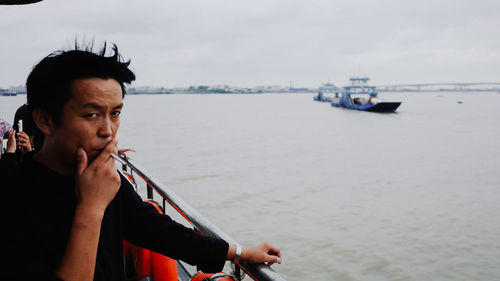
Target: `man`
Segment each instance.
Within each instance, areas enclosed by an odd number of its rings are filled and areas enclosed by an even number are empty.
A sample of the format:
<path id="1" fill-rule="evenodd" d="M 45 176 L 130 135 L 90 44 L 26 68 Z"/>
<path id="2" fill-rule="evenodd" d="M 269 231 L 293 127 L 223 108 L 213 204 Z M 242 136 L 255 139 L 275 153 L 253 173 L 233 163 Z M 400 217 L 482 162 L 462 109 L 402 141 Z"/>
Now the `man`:
<path id="1" fill-rule="evenodd" d="M 212 272 L 220 271 L 226 260 L 231 260 L 241 251 L 240 259 L 253 263 L 281 263 L 280 250 L 267 243 L 241 250 L 237 245 L 229 245 L 223 240 L 206 237 L 171 220 L 168 216 L 157 214 L 155 208 L 144 203 L 125 179 L 120 177 L 111 154 L 118 152 L 117 132 L 119 127 L 125 89 L 124 84 L 135 80 L 135 76 L 128 68 L 130 61 L 123 62 L 115 45 L 113 56 L 105 56 L 106 49 L 105 45 L 99 54 L 80 50 L 62 51 L 51 54 L 36 65 L 27 80 L 28 103 L 36 125 L 44 135 L 44 141 L 40 151 L 26 155 L 24 160 L 19 167 L 0 167 L 1 178 L 8 173 L 10 178 L 6 181 L 4 200 L 8 209 L 2 213 L 8 238 L 5 252 L 9 253 L 6 271 L 1 272 L 8 279 L 57 280 L 124 280 L 123 251 L 123 240 L 199 266 L 205 271 Z M 14 198 L 23 198 L 22 203 L 13 201 Z"/>

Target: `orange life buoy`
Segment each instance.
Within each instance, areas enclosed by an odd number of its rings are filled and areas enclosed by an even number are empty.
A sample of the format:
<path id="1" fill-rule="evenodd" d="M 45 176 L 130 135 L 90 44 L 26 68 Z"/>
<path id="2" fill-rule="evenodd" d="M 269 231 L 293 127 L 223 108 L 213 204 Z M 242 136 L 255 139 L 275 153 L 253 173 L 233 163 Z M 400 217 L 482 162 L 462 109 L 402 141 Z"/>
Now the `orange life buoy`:
<path id="1" fill-rule="evenodd" d="M 124 241 L 124 254 L 126 259 L 131 259 L 133 268 L 134 275 L 137 281 L 147 277 L 153 277 L 153 281 L 178 281 L 177 267 L 176 260 L 170 258 L 150 250 L 142 248 Z M 151 200 L 147 202 L 153 205 L 159 213 L 163 213 L 159 205 Z"/>
<path id="2" fill-rule="evenodd" d="M 222 272 L 214 274 L 210 274 L 201 272 L 199 272 L 190 280 L 193 281 L 204 281 L 208 280 L 219 281 L 232 281 L 236 280 L 233 275 L 229 275 Z"/>
<path id="3" fill-rule="evenodd" d="M 153 280 L 158 281 L 178 281 L 177 265 L 175 260 L 155 252 L 151 251 L 151 263 Z"/>
<path id="4" fill-rule="evenodd" d="M 124 172 L 123 174 L 124 174 L 131 183 L 135 183 L 135 181 L 133 177 L 129 174 Z"/>
<path id="5" fill-rule="evenodd" d="M 140 280 L 144 278 L 149 276 L 153 276 L 152 266 L 151 251 L 137 246 L 133 245 L 132 249 L 131 249 L 133 260 L 134 269 L 136 280 Z"/>

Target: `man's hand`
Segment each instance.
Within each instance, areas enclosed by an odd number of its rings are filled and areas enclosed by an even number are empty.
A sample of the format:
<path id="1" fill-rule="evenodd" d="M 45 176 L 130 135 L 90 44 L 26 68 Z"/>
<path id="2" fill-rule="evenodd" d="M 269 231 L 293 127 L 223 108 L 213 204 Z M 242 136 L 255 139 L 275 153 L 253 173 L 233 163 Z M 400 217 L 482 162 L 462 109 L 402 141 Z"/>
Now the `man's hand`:
<path id="1" fill-rule="evenodd" d="M 9 153 L 15 153 L 17 147 L 16 144 L 16 137 L 15 139 L 16 134 L 15 130 L 11 130 L 8 137 L 6 152 Z"/>
<path id="2" fill-rule="evenodd" d="M 273 263 L 277 263 L 281 264 L 281 254 L 279 249 L 269 243 L 262 243 L 252 247 L 242 249 L 240 260 L 245 261 L 249 263 L 262 263 L 267 262 L 270 267 Z M 234 245 L 229 246 L 234 248 Z M 234 256 L 233 254 L 231 260 Z"/>
<path id="3" fill-rule="evenodd" d="M 23 152 L 28 152 L 32 151 L 32 146 L 31 141 L 29 137 L 24 131 L 21 131 L 17 133 L 17 145 L 21 148 Z"/>
<path id="4" fill-rule="evenodd" d="M 89 166 L 86 152 L 82 148 L 78 148 L 77 155 L 77 165 L 76 188 L 76 192 L 79 204 L 104 213 L 105 209 L 115 196 L 120 186 L 120 178 L 116 168 L 114 159 L 111 157 L 111 153 L 117 153 L 117 141 L 115 138 L 107 144 L 103 150 Z"/>

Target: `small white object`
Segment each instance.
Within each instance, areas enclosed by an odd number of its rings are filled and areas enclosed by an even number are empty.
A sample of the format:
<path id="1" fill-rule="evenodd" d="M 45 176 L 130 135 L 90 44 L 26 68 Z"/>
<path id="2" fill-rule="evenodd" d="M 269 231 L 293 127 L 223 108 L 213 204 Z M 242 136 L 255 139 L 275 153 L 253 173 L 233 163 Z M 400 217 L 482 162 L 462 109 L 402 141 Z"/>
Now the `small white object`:
<path id="1" fill-rule="evenodd" d="M 235 255 L 232 261 L 233 264 L 238 264 L 239 262 L 242 251 L 242 249 L 241 245 L 237 244 L 235 246 L 236 248 Z"/>

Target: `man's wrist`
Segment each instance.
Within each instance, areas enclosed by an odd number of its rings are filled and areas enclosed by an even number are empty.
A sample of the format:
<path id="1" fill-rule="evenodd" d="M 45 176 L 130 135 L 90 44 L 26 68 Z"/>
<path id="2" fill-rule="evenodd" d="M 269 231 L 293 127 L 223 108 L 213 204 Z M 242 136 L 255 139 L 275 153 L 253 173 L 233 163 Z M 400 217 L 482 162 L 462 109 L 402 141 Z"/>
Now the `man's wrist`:
<path id="1" fill-rule="evenodd" d="M 235 254 L 232 260 L 232 263 L 235 264 L 239 264 L 240 259 L 241 257 L 242 249 L 241 245 L 237 244 L 233 245 L 235 246 Z"/>
<path id="2" fill-rule="evenodd" d="M 98 223 L 100 224 L 101 223 L 104 216 L 104 210 L 90 206 L 86 204 L 78 203 L 75 210 L 75 218 L 73 219 L 78 220 L 83 219 L 83 221 Z"/>

